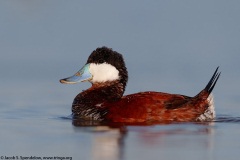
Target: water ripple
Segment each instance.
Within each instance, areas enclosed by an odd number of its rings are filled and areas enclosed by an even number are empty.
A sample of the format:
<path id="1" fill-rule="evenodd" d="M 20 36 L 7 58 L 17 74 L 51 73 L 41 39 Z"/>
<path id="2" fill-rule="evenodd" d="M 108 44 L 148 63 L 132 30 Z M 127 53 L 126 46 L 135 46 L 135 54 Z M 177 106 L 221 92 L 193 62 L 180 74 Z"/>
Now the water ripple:
<path id="1" fill-rule="evenodd" d="M 213 121 L 216 122 L 218 122 L 227 123 L 225 122 L 230 123 L 239 123 L 240 121 L 240 117 L 236 116 L 237 117 L 232 116 L 225 115 L 221 116 L 220 116 L 216 118 L 217 119 Z"/>

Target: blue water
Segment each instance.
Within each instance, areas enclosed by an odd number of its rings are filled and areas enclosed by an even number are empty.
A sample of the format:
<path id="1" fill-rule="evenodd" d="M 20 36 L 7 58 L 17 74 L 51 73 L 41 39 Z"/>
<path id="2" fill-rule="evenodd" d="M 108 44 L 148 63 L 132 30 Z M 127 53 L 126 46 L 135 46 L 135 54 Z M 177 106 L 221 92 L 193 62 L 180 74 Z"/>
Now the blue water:
<path id="1" fill-rule="evenodd" d="M 117 125 L 111 124 L 110 126 L 94 124 L 83 122 L 74 122 L 66 117 L 50 116 L 49 117 L 23 118 L 13 117 L 5 118 L 1 118 L 0 128 L 1 146 L 0 145 L 1 156 L 19 156 L 27 157 L 31 156 L 42 157 L 72 157 L 72 159 L 103 159 L 107 160 L 148 159 L 176 159 L 176 157 L 180 159 L 238 159 L 240 145 L 238 139 L 239 133 L 240 117 L 218 116 L 216 122 L 204 123 L 184 123 L 162 124 L 158 124 L 146 126 L 133 126 Z"/>

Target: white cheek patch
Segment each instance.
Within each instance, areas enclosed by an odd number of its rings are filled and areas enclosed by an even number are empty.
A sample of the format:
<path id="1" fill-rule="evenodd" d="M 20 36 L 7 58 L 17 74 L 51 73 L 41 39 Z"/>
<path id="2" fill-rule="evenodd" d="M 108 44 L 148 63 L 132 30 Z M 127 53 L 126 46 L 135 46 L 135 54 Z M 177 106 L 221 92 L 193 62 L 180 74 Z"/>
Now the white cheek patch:
<path id="1" fill-rule="evenodd" d="M 91 80 L 89 81 L 93 83 L 99 82 L 102 82 L 118 80 L 119 78 L 119 72 L 115 67 L 110 64 L 105 63 L 99 64 L 91 63 L 89 69 L 89 71 L 92 75 L 93 76 Z"/>

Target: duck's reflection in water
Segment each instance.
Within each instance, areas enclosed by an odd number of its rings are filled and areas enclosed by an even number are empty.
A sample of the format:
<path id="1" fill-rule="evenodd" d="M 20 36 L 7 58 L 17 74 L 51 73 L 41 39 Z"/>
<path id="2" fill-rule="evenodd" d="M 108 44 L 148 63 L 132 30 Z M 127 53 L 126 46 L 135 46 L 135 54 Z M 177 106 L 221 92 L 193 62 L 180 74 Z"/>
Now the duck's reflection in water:
<path id="1" fill-rule="evenodd" d="M 214 132 L 213 122 L 209 123 L 176 123 L 172 124 L 168 123 L 156 124 L 133 124 L 105 123 L 101 123 L 94 121 L 72 120 L 75 129 L 82 132 L 89 132 L 94 134 L 92 137 L 91 152 L 90 159 L 98 160 L 102 159 L 107 160 L 122 160 L 126 158 L 125 152 L 126 145 L 126 141 L 129 141 L 138 147 L 145 148 L 149 148 L 156 147 L 160 150 L 169 147 L 175 147 L 184 145 L 182 141 L 187 141 L 188 145 L 192 145 L 190 141 L 195 144 L 196 143 L 198 147 L 203 147 L 211 150 L 213 146 L 213 140 L 212 136 Z M 205 138 L 195 138 L 199 135 L 206 135 Z M 179 139 L 179 135 L 183 137 L 183 139 Z M 128 138 L 127 134 L 131 137 Z M 138 154 L 136 153 L 130 153 L 133 154 Z"/>
<path id="2" fill-rule="evenodd" d="M 77 131 L 88 132 L 95 134 L 92 137 L 91 142 L 92 140 L 91 149 L 91 154 L 89 159 L 96 160 L 120 160 L 124 159 L 124 140 L 127 134 L 125 126 L 117 125 L 108 125 L 94 121 L 73 120 L 73 125 L 78 128 L 75 128 Z M 81 128 L 80 130 L 78 129 Z"/>

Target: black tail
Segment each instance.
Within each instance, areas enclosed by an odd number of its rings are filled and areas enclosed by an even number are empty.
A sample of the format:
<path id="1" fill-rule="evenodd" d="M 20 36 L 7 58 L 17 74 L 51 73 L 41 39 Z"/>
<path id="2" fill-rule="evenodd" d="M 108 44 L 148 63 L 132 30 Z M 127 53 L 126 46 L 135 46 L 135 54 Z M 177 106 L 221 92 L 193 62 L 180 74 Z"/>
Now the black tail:
<path id="1" fill-rule="evenodd" d="M 214 88 L 216 84 L 216 83 L 218 80 L 220 76 L 221 72 L 217 72 L 219 67 L 218 66 L 214 73 L 212 77 L 204 89 L 206 91 L 210 94 Z"/>

